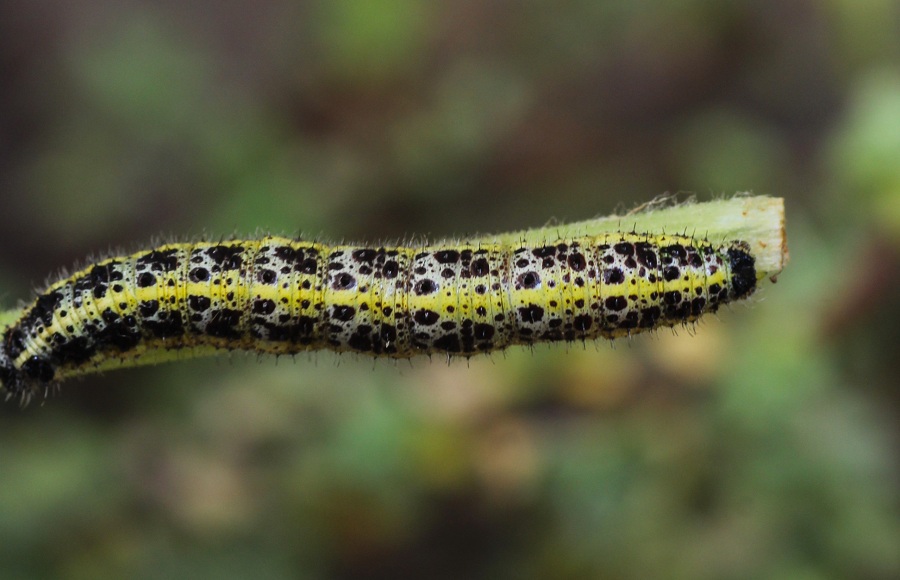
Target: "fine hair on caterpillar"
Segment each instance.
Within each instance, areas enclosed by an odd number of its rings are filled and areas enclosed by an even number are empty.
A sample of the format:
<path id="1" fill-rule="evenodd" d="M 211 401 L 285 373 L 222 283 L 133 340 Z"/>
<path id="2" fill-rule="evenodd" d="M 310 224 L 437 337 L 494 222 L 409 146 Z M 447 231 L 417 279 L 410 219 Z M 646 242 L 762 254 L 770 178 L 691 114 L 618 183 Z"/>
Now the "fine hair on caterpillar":
<path id="1" fill-rule="evenodd" d="M 403 359 L 423 354 L 471 355 L 496 351 L 515 345 L 621 337 L 666 326 L 689 323 L 724 304 L 752 295 L 758 281 L 755 259 L 746 241 L 715 243 L 695 237 L 631 232 L 563 237 L 538 243 L 487 241 L 396 246 L 338 245 L 268 236 L 257 239 L 166 244 L 132 254 L 103 259 L 49 286 L 4 330 L 0 344 L 0 383 L 9 395 L 26 398 L 46 391 L 66 378 L 116 366 L 132 366 L 158 361 L 160 353 L 186 350 L 204 352 L 239 350 L 280 355 L 323 349 Z"/>

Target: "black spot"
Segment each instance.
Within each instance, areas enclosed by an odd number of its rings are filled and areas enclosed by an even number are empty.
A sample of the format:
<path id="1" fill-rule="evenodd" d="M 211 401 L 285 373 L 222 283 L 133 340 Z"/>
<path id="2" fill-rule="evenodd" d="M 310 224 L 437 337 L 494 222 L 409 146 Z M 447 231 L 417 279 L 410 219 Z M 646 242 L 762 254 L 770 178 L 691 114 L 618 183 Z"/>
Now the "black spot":
<path id="1" fill-rule="evenodd" d="M 433 325 L 439 321 L 440 315 L 433 311 L 425 309 L 419 309 L 414 313 L 413 318 L 416 322 L 422 325 L 427 326 Z"/>
<path id="2" fill-rule="evenodd" d="M 756 281 L 755 258 L 746 251 L 745 244 L 737 243 L 726 251 L 730 261 L 730 268 L 732 279 L 733 296 L 737 299 L 742 298 L 754 292 L 756 285 Z"/>
<path id="3" fill-rule="evenodd" d="M 318 268 L 318 264 L 315 258 L 307 258 L 300 262 L 295 266 L 296 270 L 303 274 L 310 275 L 316 274 Z"/>
<path id="4" fill-rule="evenodd" d="M 28 319 L 35 319 L 41 322 L 44 326 L 48 326 L 52 323 L 52 319 L 55 311 L 57 309 L 63 298 L 62 294 L 58 291 L 54 291 L 38 297 L 34 306 L 28 314 Z"/>
<path id="5" fill-rule="evenodd" d="M 110 273 L 109 280 L 111 282 L 121 281 L 124 279 L 124 275 L 122 271 L 115 267 L 121 263 L 117 261 L 113 261 L 105 266 L 110 269 Z"/>
<path id="6" fill-rule="evenodd" d="M 144 288 L 153 286 L 156 282 L 156 277 L 152 274 L 148 272 L 144 272 L 138 276 L 137 281 L 138 287 Z"/>
<path id="7" fill-rule="evenodd" d="M 373 249 L 364 248 L 362 249 L 354 250 L 351 255 L 354 260 L 360 262 L 368 262 L 370 263 L 377 257 L 378 253 L 377 251 Z"/>
<path id="8" fill-rule="evenodd" d="M 624 319 L 620 322 L 619 327 L 622 328 L 637 328 L 639 323 L 639 316 L 637 311 L 630 311 L 625 315 Z"/>
<path id="9" fill-rule="evenodd" d="M 623 271 L 617 267 L 610 268 L 604 269 L 603 274 L 603 279 L 604 283 L 613 285 L 617 284 L 621 284 L 624 282 L 625 278 Z"/>
<path id="10" fill-rule="evenodd" d="M 107 288 L 112 279 L 119 280 L 123 278 L 122 274 L 114 269 L 114 265 L 118 262 L 108 264 L 95 266 L 91 269 L 86 278 L 90 287 L 92 287 L 93 295 L 96 299 L 103 298 L 106 294 Z M 77 281 L 76 288 L 79 284 Z"/>
<path id="11" fill-rule="evenodd" d="M 575 271 L 581 271 L 585 269 L 587 264 L 584 255 L 579 253 L 574 253 L 568 257 L 568 263 L 571 268 Z"/>
<path id="12" fill-rule="evenodd" d="M 380 336 L 382 340 L 386 343 L 392 343 L 396 340 L 397 336 L 396 328 L 394 326 L 387 324 L 382 324 L 380 331 Z"/>
<path id="13" fill-rule="evenodd" d="M 677 280 L 680 276 L 680 269 L 675 266 L 669 266 L 663 269 L 663 276 L 666 281 L 672 281 Z"/>
<path id="14" fill-rule="evenodd" d="M 242 252 L 244 251 L 244 247 L 240 245 L 229 246 L 227 245 L 217 245 L 207 249 L 206 252 L 209 257 L 224 270 L 236 270 L 241 268 L 243 261 Z"/>
<path id="15" fill-rule="evenodd" d="M 676 290 L 674 291 L 664 292 L 663 299 L 664 303 L 671 305 L 678 304 L 681 300 L 681 292 Z"/>
<path id="16" fill-rule="evenodd" d="M 543 269 L 547 269 L 551 268 L 555 266 L 555 262 L 554 258 L 548 257 L 542 259 L 542 267 Z"/>
<path id="17" fill-rule="evenodd" d="M 531 323 L 538 322 L 543 319 L 544 313 L 544 309 L 537 305 L 532 304 L 518 309 L 522 321 L 526 323 Z"/>
<path id="18" fill-rule="evenodd" d="M 440 326 L 443 330 L 450 331 L 456 329 L 457 325 L 454 321 L 448 321 L 441 322 Z"/>
<path id="19" fill-rule="evenodd" d="M 382 272 L 385 278 L 391 279 L 396 277 L 399 272 L 399 263 L 393 260 L 388 260 L 382 268 Z"/>
<path id="20" fill-rule="evenodd" d="M 215 337 L 236 339 L 241 338 L 241 334 L 237 327 L 239 326 L 242 314 L 240 310 L 232 309 L 213 310 L 210 321 L 206 327 L 206 333 L 211 336 Z"/>
<path id="21" fill-rule="evenodd" d="M 356 351 L 365 352 L 371 351 L 373 348 L 372 338 L 365 334 L 357 333 L 351 335 L 348 340 L 348 345 Z"/>
<path id="22" fill-rule="evenodd" d="M 331 315 L 334 319 L 346 322 L 352 320 L 355 315 L 356 311 L 354 307 L 345 305 L 337 305 L 332 308 L 332 313 Z"/>
<path id="23" fill-rule="evenodd" d="M 283 261 L 291 263 L 296 262 L 303 259 L 304 255 L 302 250 L 295 249 L 289 246 L 280 246 L 273 249 L 273 254 L 278 258 Z"/>
<path id="24" fill-rule="evenodd" d="M 576 316 L 573 320 L 573 327 L 577 330 L 584 332 L 590 329 L 593 323 L 592 317 L 588 315 L 583 314 Z"/>
<path id="25" fill-rule="evenodd" d="M 113 347 L 119 351 L 124 352 L 133 348 L 141 341 L 141 334 L 136 329 L 135 321 L 131 316 L 121 320 L 119 315 L 107 309 L 102 316 L 107 325 L 97 334 L 95 344 L 95 349 L 100 349 L 108 347 Z"/>
<path id="26" fill-rule="evenodd" d="M 554 246 L 544 246 L 546 247 L 537 248 L 532 251 L 533 255 L 537 258 L 541 258 L 554 257 L 557 252 L 557 248 Z"/>
<path id="27" fill-rule="evenodd" d="M 208 309 L 211 305 L 211 301 L 209 297 L 195 295 L 191 295 L 188 300 L 190 308 L 195 311 L 202 312 Z"/>
<path id="28" fill-rule="evenodd" d="M 83 276 L 74 280 L 73 287 L 73 292 L 76 294 L 80 294 L 84 292 L 89 291 L 93 288 L 93 283 L 89 276 Z"/>
<path id="29" fill-rule="evenodd" d="M 674 244 L 661 248 L 662 255 L 670 256 L 678 260 L 679 264 L 684 265 L 686 264 L 687 251 L 686 251 L 685 247 L 679 244 Z"/>
<path id="30" fill-rule="evenodd" d="M 491 325 L 483 323 L 477 323 L 474 325 L 473 332 L 474 338 L 481 340 L 489 340 L 494 336 L 495 332 L 495 328 Z"/>
<path id="31" fill-rule="evenodd" d="M 478 315 L 483 317 L 487 315 L 487 311 L 485 307 L 483 306 L 477 306 L 475 310 Z"/>
<path id="32" fill-rule="evenodd" d="M 616 253 L 626 256 L 630 256 L 634 255 L 635 248 L 633 244 L 626 242 L 621 242 L 614 245 L 614 249 Z"/>
<path id="33" fill-rule="evenodd" d="M 695 268 L 700 268 L 703 264 L 701 256 L 697 253 L 696 249 L 692 247 L 688 247 L 688 264 Z"/>
<path id="34" fill-rule="evenodd" d="M 54 351 L 53 357 L 59 364 L 80 364 L 90 359 L 94 355 L 95 350 L 85 336 L 77 336 L 65 343 L 58 346 Z"/>
<path id="35" fill-rule="evenodd" d="M 440 250 L 442 251 L 435 252 L 434 256 L 437 261 L 442 264 L 451 264 L 455 263 L 459 261 L 460 255 L 458 251 L 454 250 Z"/>
<path id="36" fill-rule="evenodd" d="M 682 301 L 677 307 L 673 306 L 668 306 L 666 310 L 668 318 L 676 318 L 684 320 L 690 316 L 690 303 L 687 301 Z"/>
<path id="37" fill-rule="evenodd" d="M 636 255 L 638 262 L 650 269 L 655 269 L 658 263 L 656 254 L 652 245 L 646 242 L 639 242 L 635 244 Z"/>
<path id="38" fill-rule="evenodd" d="M 159 304 L 158 300 L 150 300 L 148 301 L 142 301 L 139 305 L 139 312 L 142 317 L 150 317 L 154 315 L 158 312 L 159 308 Z"/>
<path id="39" fill-rule="evenodd" d="M 160 312 L 159 320 L 145 320 L 142 324 L 149 332 L 158 338 L 169 338 L 179 336 L 183 333 L 183 326 L 181 313 L 177 311 L 167 312 L 169 311 Z"/>
<path id="40" fill-rule="evenodd" d="M 257 272 L 257 277 L 260 282 L 264 284 L 270 285 L 275 283 L 277 279 L 277 275 L 276 272 L 270 269 L 264 269 Z"/>
<path id="41" fill-rule="evenodd" d="M 275 311 L 276 305 L 274 301 L 270 299 L 258 299 L 253 302 L 252 311 L 253 313 L 263 315 L 271 315 Z"/>
<path id="42" fill-rule="evenodd" d="M 354 288 L 356 285 L 356 279 L 351 275 L 347 273 L 342 273 L 333 277 L 333 281 L 332 286 L 335 290 L 348 290 Z"/>
<path id="43" fill-rule="evenodd" d="M 490 271 L 490 267 L 487 259 L 483 258 L 478 258 L 471 263 L 470 270 L 473 276 L 483 276 L 487 275 Z"/>
<path id="44" fill-rule="evenodd" d="M 428 279 L 424 279 L 417 282 L 414 287 L 414 292 L 418 295 L 425 295 L 435 293 L 438 289 L 438 285 L 432 280 Z"/>
<path id="45" fill-rule="evenodd" d="M 619 311 L 624 310 L 627 306 L 627 299 L 623 296 L 612 296 L 607 298 L 604 303 L 607 309 L 613 311 Z"/>
<path id="46" fill-rule="evenodd" d="M 204 268 L 199 267 L 191 269 L 189 273 L 189 277 L 190 281 L 196 283 L 208 281 L 210 276 L 208 270 Z"/>
<path id="47" fill-rule="evenodd" d="M 433 343 L 434 348 L 440 350 L 451 353 L 456 353 L 461 352 L 462 349 L 458 335 L 454 334 L 447 334 L 435 340 Z"/>
<path id="48" fill-rule="evenodd" d="M 695 297 L 691 302 L 691 311 L 694 316 L 698 316 L 702 313 L 706 303 L 706 300 L 702 297 Z"/>
<path id="49" fill-rule="evenodd" d="M 178 268 L 178 249 L 169 249 L 167 250 L 155 250 L 141 256 L 135 261 L 138 266 L 144 266 L 153 271 L 158 271 L 171 272 Z"/>
<path id="50" fill-rule="evenodd" d="M 312 338 L 316 327 L 316 319 L 306 316 L 302 316 L 297 319 L 295 324 L 291 325 L 289 332 L 291 341 L 303 344 L 308 344 L 312 342 Z"/>
<path id="51" fill-rule="evenodd" d="M 530 289 L 538 287 L 540 283 L 540 277 L 537 273 L 532 271 L 533 272 L 527 272 L 519 275 L 517 280 L 519 285 L 523 288 Z"/>
<path id="52" fill-rule="evenodd" d="M 644 328 L 651 328 L 655 327 L 661 315 L 661 309 L 657 306 L 652 306 L 642 310 L 641 315 L 640 326 Z"/>

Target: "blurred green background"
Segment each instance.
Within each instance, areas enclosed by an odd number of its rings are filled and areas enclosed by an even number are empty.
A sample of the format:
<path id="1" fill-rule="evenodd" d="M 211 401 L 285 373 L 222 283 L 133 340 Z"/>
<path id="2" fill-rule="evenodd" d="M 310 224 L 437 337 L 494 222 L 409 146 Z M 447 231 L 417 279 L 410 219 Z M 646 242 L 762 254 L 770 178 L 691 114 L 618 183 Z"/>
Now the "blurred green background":
<path id="1" fill-rule="evenodd" d="M 786 198 L 791 262 L 776 284 L 693 329 L 583 347 L 545 346 L 464 361 L 421 360 L 396 364 L 328 353 L 259 362 L 251 355 L 116 372 L 68 384 L 46 404 L 0 406 L 0 577 L 121 578 L 183 577 L 430 578 L 900 578 L 900 4 L 892 0 L 703 0 L 530 2 L 389 0 L 80 2 L 5 0 L 0 5 L 0 284 L 4 309 L 14 306 L 56 273 L 114 248 L 135 249 L 153 240 L 270 232 L 350 241 L 464 235 L 584 219 L 647 201 L 660 193 L 686 191 L 705 199 L 747 190 Z"/>

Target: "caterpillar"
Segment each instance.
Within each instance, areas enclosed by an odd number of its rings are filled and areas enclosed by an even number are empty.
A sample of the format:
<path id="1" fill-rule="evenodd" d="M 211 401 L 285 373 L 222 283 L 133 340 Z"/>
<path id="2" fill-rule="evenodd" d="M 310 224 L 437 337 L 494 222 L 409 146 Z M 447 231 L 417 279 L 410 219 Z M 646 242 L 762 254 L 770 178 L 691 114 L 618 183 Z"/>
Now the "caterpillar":
<path id="1" fill-rule="evenodd" d="M 462 357 L 546 341 L 583 341 L 598 338 L 615 338 L 662 327 L 688 323 L 726 303 L 745 298 L 755 291 L 758 275 L 749 245 L 741 240 L 718 244 L 688 236 L 629 233 L 572 236 L 538 244 L 479 241 L 466 243 L 392 247 L 333 245 L 268 236 L 253 240 L 168 244 L 130 255 L 103 260 L 55 283 L 42 293 L 3 332 L 0 344 L 0 383 L 10 396 L 29 397 L 67 378 L 109 366 L 110 361 L 127 367 L 152 361 L 156 352 L 178 350 L 248 350 L 279 355 L 326 348 L 396 358 L 438 353 Z"/>

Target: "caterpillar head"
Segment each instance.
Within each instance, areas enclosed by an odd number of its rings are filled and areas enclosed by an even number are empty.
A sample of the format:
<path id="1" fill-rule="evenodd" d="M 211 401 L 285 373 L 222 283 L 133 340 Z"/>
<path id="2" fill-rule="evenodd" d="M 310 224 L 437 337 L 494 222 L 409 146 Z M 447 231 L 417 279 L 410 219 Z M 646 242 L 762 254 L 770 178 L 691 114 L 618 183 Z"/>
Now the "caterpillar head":
<path id="1" fill-rule="evenodd" d="M 7 353 L 5 348 L 0 348 L 0 389 L 6 392 L 8 397 L 12 397 L 19 396 L 23 391 L 26 388 L 21 378 L 21 374 L 17 371 Z"/>
<path id="2" fill-rule="evenodd" d="M 755 266 L 755 259 L 750 252 L 750 247 L 746 242 L 737 241 L 726 251 L 729 258 L 729 266 L 732 277 L 732 285 L 733 299 L 740 299 L 748 296 L 754 292 L 756 288 L 757 276 Z"/>

